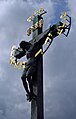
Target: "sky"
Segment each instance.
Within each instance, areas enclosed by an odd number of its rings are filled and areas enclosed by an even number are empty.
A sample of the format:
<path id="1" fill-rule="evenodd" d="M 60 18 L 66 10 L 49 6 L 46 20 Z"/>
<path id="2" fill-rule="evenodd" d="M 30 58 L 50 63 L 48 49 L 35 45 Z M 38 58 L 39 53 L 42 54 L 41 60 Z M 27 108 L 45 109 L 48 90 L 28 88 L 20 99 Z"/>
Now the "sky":
<path id="1" fill-rule="evenodd" d="M 44 31 L 51 25 L 52 25 L 60 20 L 59 17 L 62 12 L 65 11 L 72 17 L 72 23 L 71 30 L 68 37 L 67 38 L 63 35 L 59 36 L 55 38 L 52 44 L 44 56 L 44 63 L 43 61 L 44 67 L 44 103 L 44 107 L 45 119 L 76 119 L 76 38 L 75 40 L 76 32 L 76 0 L 24 0 L 0 0 L 0 119 L 26 119 L 24 118 L 30 119 L 30 112 L 31 112 L 30 108 L 30 104 L 26 99 L 25 92 L 20 79 L 22 73 L 23 72 L 12 67 L 9 63 L 10 53 L 12 45 L 14 45 L 18 46 L 21 40 L 27 40 L 27 41 L 31 40 L 32 36 L 32 34 L 29 38 L 26 34 L 27 28 L 31 26 L 33 24 L 27 22 L 27 18 L 36 10 L 37 10 L 41 7 L 43 7 L 47 12 L 47 14 L 43 16 L 44 20 L 44 26 L 43 31 Z"/>

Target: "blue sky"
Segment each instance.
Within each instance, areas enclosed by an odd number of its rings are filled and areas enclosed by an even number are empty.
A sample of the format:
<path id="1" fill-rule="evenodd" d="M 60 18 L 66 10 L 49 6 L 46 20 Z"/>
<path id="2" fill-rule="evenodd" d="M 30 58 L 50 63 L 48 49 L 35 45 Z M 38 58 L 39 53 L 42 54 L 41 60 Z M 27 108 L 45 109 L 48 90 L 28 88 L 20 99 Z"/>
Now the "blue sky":
<path id="1" fill-rule="evenodd" d="M 60 36 L 54 39 L 53 43 L 44 56 L 44 89 L 45 115 L 45 119 L 76 119 L 76 39 L 75 41 L 76 27 L 76 0 L 40 0 L 25 0 L 25 3 L 21 0 L 12 0 L 3 1 L 5 0 L 1 1 L 0 2 L 0 58 L 0 109 L 0 119 L 25 119 L 26 116 L 28 118 L 26 119 L 30 119 L 30 103 L 26 101 L 25 91 L 24 91 L 20 77 L 22 73 L 22 71 L 20 71 L 14 68 L 9 64 L 10 52 L 11 48 L 14 44 L 18 46 L 19 42 L 24 39 L 28 41 L 30 40 L 32 36 L 28 37 L 26 34 L 27 28 L 31 26 L 33 24 L 31 23 L 27 23 L 26 19 L 37 9 L 41 7 L 43 7 L 47 12 L 47 13 L 44 17 L 44 29 L 42 30 L 45 30 L 51 25 L 59 20 L 60 13 L 61 14 L 65 9 L 72 18 L 72 25 L 70 33 L 68 37 L 67 38 L 63 35 Z"/>
<path id="2" fill-rule="evenodd" d="M 59 17 L 60 19 L 60 14 L 64 12 L 62 11 L 68 11 L 69 9 L 67 5 L 67 4 L 66 0 L 52 0 L 53 4 L 54 13 L 54 17 L 55 17 L 52 22 L 55 23 L 60 20 Z"/>

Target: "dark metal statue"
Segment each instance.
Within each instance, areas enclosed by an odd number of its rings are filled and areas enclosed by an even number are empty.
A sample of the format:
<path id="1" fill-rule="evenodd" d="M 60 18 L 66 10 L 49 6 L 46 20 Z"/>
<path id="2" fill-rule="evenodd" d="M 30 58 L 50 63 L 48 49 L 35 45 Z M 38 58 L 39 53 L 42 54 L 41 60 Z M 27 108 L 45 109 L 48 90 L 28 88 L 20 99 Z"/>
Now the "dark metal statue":
<path id="1" fill-rule="evenodd" d="M 35 38 L 38 39 L 37 42 L 36 42 L 32 44 L 28 42 L 24 41 L 21 41 L 21 43 L 19 45 L 23 52 L 25 52 L 27 60 L 26 67 L 24 69 L 23 73 L 21 77 L 23 84 L 24 87 L 27 93 L 26 96 L 27 94 L 27 100 L 31 101 L 33 99 L 31 98 L 36 98 L 36 96 L 33 92 L 33 79 L 32 78 L 36 71 L 36 65 L 37 67 L 36 60 L 37 57 L 35 57 L 36 53 L 37 53 L 39 48 L 37 48 L 41 46 L 39 45 L 43 45 L 47 37 L 49 32 L 50 32 L 50 28 L 43 34 L 44 33 L 41 34 L 37 37 Z M 18 55 L 16 55 L 16 58 L 18 58 Z M 28 89 L 28 85 L 29 83 L 29 87 Z M 27 82 L 28 80 L 28 84 Z M 19 55 L 20 57 L 20 54 Z"/>
<path id="2" fill-rule="evenodd" d="M 36 96 L 33 92 L 33 81 L 32 77 L 36 71 L 36 61 L 35 57 L 34 57 L 36 52 L 36 48 L 34 44 L 33 46 L 31 43 L 23 41 L 21 41 L 20 45 L 19 43 L 20 47 L 21 49 L 22 47 L 22 50 L 26 52 L 26 56 L 27 60 L 26 67 L 24 69 L 23 73 L 21 77 L 23 84 L 24 87 L 27 93 L 26 96 L 27 94 L 27 100 L 31 101 L 33 99 L 31 98 L 36 98 Z M 28 82 L 28 84 L 27 85 L 27 80 Z M 29 84 L 29 87 L 28 89 L 28 85 Z"/>

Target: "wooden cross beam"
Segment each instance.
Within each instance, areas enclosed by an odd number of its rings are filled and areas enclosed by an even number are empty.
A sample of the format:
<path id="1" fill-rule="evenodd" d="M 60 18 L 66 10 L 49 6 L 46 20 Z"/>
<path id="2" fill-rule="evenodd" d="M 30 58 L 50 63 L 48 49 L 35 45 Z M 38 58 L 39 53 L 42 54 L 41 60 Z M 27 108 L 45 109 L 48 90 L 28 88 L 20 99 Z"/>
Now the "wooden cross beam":
<path id="1" fill-rule="evenodd" d="M 43 97 L 43 56 L 42 56 L 38 58 L 37 61 L 37 72 L 33 78 L 33 91 L 37 96 L 37 100 L 35 101 L 36 100 L 32 100 L 31 105 L 31 119 L 44 119 L 44 112 Z M 33 33 L 33 38 L 34 38 L 38 35 L 42 33 L 42 26 L 41 28 L 37 28 Z M 37 23 L 37 22 L 41 19 L 43 18 L 38 15 L 36 16 L 35 17 L 33 21 L 33 24 Z M 38 49 L 42 48 L 41 44 Z M 31 42 L 36 42 L 32 40 Z"/>

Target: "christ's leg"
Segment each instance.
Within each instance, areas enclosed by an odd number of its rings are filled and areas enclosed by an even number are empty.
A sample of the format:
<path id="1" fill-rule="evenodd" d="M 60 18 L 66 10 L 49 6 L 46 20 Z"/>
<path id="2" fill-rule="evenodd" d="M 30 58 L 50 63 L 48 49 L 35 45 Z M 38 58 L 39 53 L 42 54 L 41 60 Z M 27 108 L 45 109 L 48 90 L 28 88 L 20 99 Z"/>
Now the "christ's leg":
<path id="1" fill-rule="evenodd" d="M 21 77 L 24 88 L 26 91 L 28 95 L 30 93 L 28 87 L 28 85 L 26 79 L 26 71 L 25 68 Z"/>

